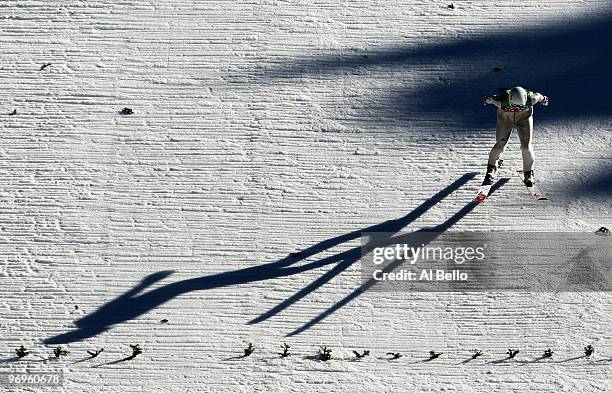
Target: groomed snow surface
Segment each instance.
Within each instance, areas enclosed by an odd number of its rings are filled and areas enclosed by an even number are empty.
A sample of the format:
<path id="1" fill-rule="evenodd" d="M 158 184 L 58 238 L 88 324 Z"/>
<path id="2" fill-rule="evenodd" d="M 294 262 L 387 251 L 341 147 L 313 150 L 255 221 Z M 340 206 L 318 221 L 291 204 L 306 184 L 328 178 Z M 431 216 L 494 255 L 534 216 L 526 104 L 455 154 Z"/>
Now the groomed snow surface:
<path id="1" fill-rule="evenodd" d="M 351 250 L 360 245 L 359 232 L 393 219 L 405 232 L 442 224 L 450 231 L 497 230 L 593 232 L 601 226 L 611 227 L 612 119 L 612 14 L 610 1 L 458 1 L 449 9 L 450 1 L 273 1 L 5 0 L 0 3 L 0 127 L 0 371 L 63 371 L 64 387 L 0 387 L 0 391 L 123 392 L 611 392 L 611 293 L 418 293 L 366 291 L 343 302 L 361 284 L 360 265 Z M 486 203 L 467 210 L 483 176 L 487 154 L 494 141 L 495 108 L 481 106 L 480 99 L 500 87 L 519 85 L 550 96 L 550 107 L 535 107 L 536 177 L 552 202 L 535 202 L 513 172 L 521 166 L 518 138 L 512 135 L 500 176 L 510 178 Z M 327 363 L 312 358 L 322 344 L 334 350 Z M 131 353 L 128 344 L 140 344 L 144 352 L 131 361 L 119 361 Z M 58 344 L 71 352 L 60 360 L 47 359 Z M 14 349 L 23 345 L 33 353 L 16 362 Z M 87 350 L 106 348 L 96 359 L 83 361 Z M 587 343 L 597 348 L 592 359 L 580 358 Z M 370 349 L 371 356 L 355 362 L 352 351 Z M 250 341 L 257 348 L 249 358 L 238 358 Z M 502 361 L 508 348 L 521 349 L 515 360 Z M 281 343 L 291 344 L 291 357 L 280 359 Z M 444 353 L 438 360 L 424 362 L 430 350 Z M 538 359 L 547 347 L 556 352 L 552 359 Z M 467 361 L 475 348 L 485 351 L 478 359 Z M 384 359 L 387 352 L 401 352 L 402 359 Z M 131 115 L 118 114 L 123 107 L 134 109 Z M 444 189 L 444 197 L 430 199 Z M 303 251 L 291 260 L 288 253 Z"/>

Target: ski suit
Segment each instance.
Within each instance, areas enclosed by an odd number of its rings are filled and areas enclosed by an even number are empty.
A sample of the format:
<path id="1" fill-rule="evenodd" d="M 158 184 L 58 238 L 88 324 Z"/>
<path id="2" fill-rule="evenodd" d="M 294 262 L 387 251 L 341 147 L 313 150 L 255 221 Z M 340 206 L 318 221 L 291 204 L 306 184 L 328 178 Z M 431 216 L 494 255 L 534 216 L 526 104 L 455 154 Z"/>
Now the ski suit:
<path id="1" fill-rule="evenodd" d="M 520 106 L 510 104 L 508 97 L 508 90 L 498 95 L 490 97 L 486 97 L 483 101 L 487 104 L 494 104 L 497 108 L 496 137 L 496 142 L 489 155 L 488 164 L 497 166 L 497 162 L 507 143 L 513 128 L 517 129 L 518 135 L 520 140 L 523 163 L 523 171 L 529 171 L 533 170 L 534 162 L 535 157 L 532 144 L 533 122 L 533 105 L 540 102 L 544 102 L 546 97 L 539 93 L 527 91 L 528 96 L 526 105 Z"/>

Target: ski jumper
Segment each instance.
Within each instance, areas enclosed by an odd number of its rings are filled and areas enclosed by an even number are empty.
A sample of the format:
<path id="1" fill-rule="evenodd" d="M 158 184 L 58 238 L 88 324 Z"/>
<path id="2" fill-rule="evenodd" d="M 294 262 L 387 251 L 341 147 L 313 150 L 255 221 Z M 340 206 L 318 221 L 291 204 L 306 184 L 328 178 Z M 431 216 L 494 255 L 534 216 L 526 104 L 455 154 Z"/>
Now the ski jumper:
<path id="1" fill-rule="evenodd" d="M 520 140 L 523 163 L 523 171 L 529 171 L 533 170 L 535 156 L 532 143 L 533 123 L 533 107 L 536 103 L 543 102 L 545 98 L 542 94 L 527 91 L 527 100 L 526 105 L 514 105 L 509 102 L 509 90 L 498 95 L 486 98 L 485 103 L 494 105 L 498 108 L 497 112 L 496 131 L 496 142 L 489 155 L 488 164 L 497 166 L 497 162 L 500 156 L 503 152 L 510 136 L 513 128 L 516 128 Z"/>

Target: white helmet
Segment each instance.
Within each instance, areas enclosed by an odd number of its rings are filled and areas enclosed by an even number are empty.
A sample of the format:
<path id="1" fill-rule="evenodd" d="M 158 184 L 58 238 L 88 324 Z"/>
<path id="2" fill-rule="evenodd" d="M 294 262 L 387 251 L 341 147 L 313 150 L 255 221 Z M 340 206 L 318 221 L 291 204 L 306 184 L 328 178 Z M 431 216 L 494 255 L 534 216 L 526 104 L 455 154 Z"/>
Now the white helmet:
<path id="1" fill-rule="evenodd" d="M 518 86 L 512 88 L 509 93 L 509 102 L 514 105 L 525 106 L 527 102 L 527 91 L 523 88 Z"/>

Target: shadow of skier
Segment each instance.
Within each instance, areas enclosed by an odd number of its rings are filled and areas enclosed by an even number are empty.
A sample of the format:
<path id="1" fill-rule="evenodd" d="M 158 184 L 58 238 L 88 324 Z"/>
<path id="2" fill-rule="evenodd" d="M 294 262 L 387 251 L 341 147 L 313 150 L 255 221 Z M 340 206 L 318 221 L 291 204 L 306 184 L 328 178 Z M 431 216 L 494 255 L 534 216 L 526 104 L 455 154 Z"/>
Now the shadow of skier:
<path id="1" fill-rule="evenodd" d="M 464 217 L 476 207 L 478 203 L 471 201 L 443 223 L 437 226 L 402 235 L 397 237 L 388 239 L 389 244 L 404 242 L 410 243 L 409 239 L 415 235 L 412 234 L 420 234 L 419 241 L 425 246 L 451 227 Z M 348 295 L 326 310 L 299 328 L 288 334 L 287 336 L 292 336 L 305 331 L 329 316 L 359 296 L 370 288 L 379 282 L 372 277 Z M 314 290 L 332 278 L 339 273 L 338 269 L 345 268 L 341 264 L 322 276 L 310 285 L 306 287 L 267 313 L 263 314 L 266 318 L 298 300 Z M 398 260 L 391 263 L 382 269 L 382 274 L 388 273 L 394 270 L 403 264 L 404 260 Z M 509 179 L 504 178 L 497 181 L 490 190 L 490 195 L 506 184 Z M 359 253 L 361 249 L 357 248 L 355 252 Z M 261 317 L 254 321 L 261 321 Z M 424 234 L 429 236 L 423 237 Z"/>
<path id="2" fill-rule="evenodd" d="M 173 271 L 161 271 L 145 277 L 138 285 L 75 322 L 77 329 L 44 340 L 44 344 L 59 344 L 77 341 L 92 337 L 110 329 L 114 325 L 133 319 L 184 293 L 236 285 L 289 276 L 329 265 L 336 264 L 333 268 L 311 284 L 276 307 L 250 322 L 254 323 L 263 321 L 283 310 L 343 271 L 360 258 L 360 251 L 359 247 L 311 262 L 300 265 L 296 263 L 313 255 L 350 240 L 359 238 L 362 232 L 377 232 L 396 233 L 418 218 L 443 199 L 475 177 L 477 173 L 467 173 L 431 197 L 405 216 L 355 231 L 323 241 L 304 250 L 297 256 L 289 256 L 275 262 L 232 271 L 179 281 L 162 286 L 139 295 L 145 289 L 155 283 L 171 275 Z M 304 330 L 333 312 L 369 288 L 374 283 L 365 284 L 343 301 L 337 304 L 294 333 Z M 472 201 L 443 224 L 427 230 L 443 232 L 472 210 L 476 205 Z M 501 179 L 492 189 L 492 193 L 505 183 L 508 179 Z"/>

